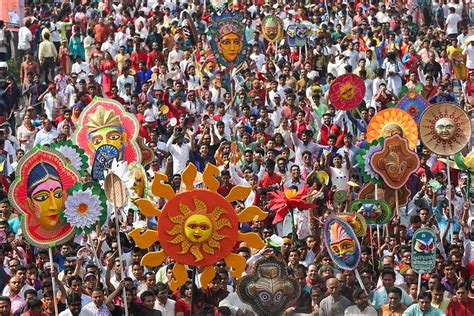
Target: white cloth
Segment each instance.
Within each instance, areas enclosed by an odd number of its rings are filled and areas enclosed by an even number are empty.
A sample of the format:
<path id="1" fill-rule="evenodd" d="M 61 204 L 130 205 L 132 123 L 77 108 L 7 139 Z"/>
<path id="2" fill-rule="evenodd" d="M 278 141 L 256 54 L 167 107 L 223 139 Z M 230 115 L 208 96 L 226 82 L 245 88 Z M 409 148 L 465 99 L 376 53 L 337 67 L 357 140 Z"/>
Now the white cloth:
<path id="1" fill-rule="evenodd" d="M 154 309 L 160 311 L 162 315 L 163 316 L 174 316 L 175 314 L 175 306 L 176 302 L 175 301 L 171 299 L 167 299 L 165 305 L 161 304 L 158 299 L 155 302 Z"/>
<path id="2" fill-rule="evenodd" d="M 59 136 L 59 133 L 55 130 L 53 130 L 53 129 L 48 132 L 47 132 L 43 129 L 37 133 L 34 144 L 35 146 L 38 145 L 48 145 L 53 143 L 55 139 Z"/>
<path id="3" fill-rule="evenodd" d="M 462 19 L 460 15 L 455 13 L 453 14 L 449 14 L 446 20 L 446 32 L 448 35 L 453 34 L 458 34 L 458 24 Z"/>
<path id="4" fill-rule="evenodd" d="M 355 305 L 347 307 L 344 313 L 345 316 L 351 316 L 368 315 L 372 315 L 377 316 L 378 314 L 376 310 L 373 307 L 369 306 L 364 310 L 362 311 L 356 306 L 358 305 Z"/>
<path id="5" fill-rule="evenodd" d="M 27 50 L 31 49 L 31 42 L 33 38 L 32 35 L 31 31 L 25 26 L 24 26 L 19 29 L 18 38 L 18 49 L 21 50 Z"/>
<path id="6" fill-rule="evenodd" d="M 474 47 L 471 43 L 470 45 L 467 45 L 463 50 L 463 54 L 466 55 L 467 55 L 466 63 L 466 67 L 470 69 L 473 69 L 474 67 Z"/>
<path id="7" fill-rule="evenodd" d="M 191 144 L 187 143 L 183 143 L 180 147 L 178 144 L 172 144 L 175 138 L 173 134 L 167 142 L 167 149 L 171 154 L 173 158 L 173 174 L 180 174 L 185 168 L 190 157 L 191 148 Z"/>

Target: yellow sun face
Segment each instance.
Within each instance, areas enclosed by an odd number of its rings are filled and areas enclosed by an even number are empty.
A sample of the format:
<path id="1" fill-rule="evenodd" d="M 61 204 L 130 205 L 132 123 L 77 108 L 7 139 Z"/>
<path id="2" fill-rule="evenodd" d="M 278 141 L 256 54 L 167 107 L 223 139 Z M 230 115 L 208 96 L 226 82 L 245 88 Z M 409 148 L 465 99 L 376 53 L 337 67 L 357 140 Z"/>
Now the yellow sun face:
<path id="1" fill-rule="evenodd" d="M 165 252 L 176 254 L 175 260 L 190 265 L 211 265 L 216 262 L 215 256 L 223 258 L 225 254 L 229 253 L 237 241 L 238 229 L 238 221 L 237 216 L 230 203 L 217 193 L 202 189 L 196 189 L 179 193 L 171 200 L 167 202 L 162 211 L 159 223 L 158 238 Z"/>
<path id="2" fill-rule="evenodd" d="M 367 141 L 371 142 L 382 137 L 386 138 L 397 134 L 398 135 L 402 136 L 408 140 L 410 149 L 415 149 L 418 139 L 418 127 L 412 116 L 403 110 L 396 108 L 389 108 L 379 112 L 371 119 L 367 129 Z"/>
<path id="3" fill-rule="evenodd" d="M 207 241 L 211 235 L 213 226 L 210 220 L 207 216 L 201 215 L 191 215 L 186 221 L 184 227 L 184 232 L 187 238 L 192 242 L 197 243 L 201 243 Z"/>
<path id="4" fill-rule="evenodd" d="M 137 228 L 129 234 L 140 248 L 150 248 L 155 242 L 159 241 L 162 249 L 156 252 L 148 252 L 142 259 L 141 264 L 147 266 L 159 266 L 169 256 L 173 258 L 175 262 L 173 273 L 174 278 L 170 284 L 171 289 L 175 289 L 185 283 L 188 278 L 186 269 L 184 265 L 205 267 L 201 275 L 201 284 L 206 285 L 214 278 L 216 272 L 213 265 L 222 258 L 232 270 L 230 272 L 234 278 L 239 278 L 246 267 L 246 259 L 231 252 L 237 241 L 246 242 L 249 247 L 262 248 L 265 244 L 257 233 L 243 233 L 238 230 L 240 222 L 250 222 L 254 220 L 262 220 L 268 215 L 255 206 L 247 207 L 238 215 L 230 202 L 245 200 L 251 191 L 251 187 L 235 186 L 225 198 L 216 192 L 219 186 L 219 182 L 215 177 L 219 174 L 219 170 L 214 165 L 208 164 L 202 175 L 202 182 L 208 188 L 202 189 L 194 189 L 194 183 L 197 173 L 196 167 L 190 163 L 182 174 L 182 180 L 186 189 L 182 192 L 175 193 L 170 185 L 164 182 L 168 180 L 165 175 L 156 173 L 151 188 L 153 195 L 167 200 L 162 210 L 157 209 L 155 204 L 149 199 L 139 199 L 134 201 L 143 215 L 159 217 L 158 230 L 144 230 Z"/>

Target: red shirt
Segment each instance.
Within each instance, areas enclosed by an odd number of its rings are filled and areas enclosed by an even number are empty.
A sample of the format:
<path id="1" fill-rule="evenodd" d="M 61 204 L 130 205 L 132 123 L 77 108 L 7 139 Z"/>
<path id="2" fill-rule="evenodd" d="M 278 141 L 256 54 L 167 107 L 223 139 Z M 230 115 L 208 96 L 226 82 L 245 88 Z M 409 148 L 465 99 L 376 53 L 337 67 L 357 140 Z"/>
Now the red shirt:
<path id="1" fill-rule="evenodd" d="M 470 298 L 468 298 L 468 300 L 466 304 L 464 304 L 457 300 L 451 300 L 446 311 L 446 315 L 449 316 L 469 316 L 474 315 L 474 299 Z"/>
<path id="2" fill-rule="evenodd" d="M 259 187 L 266 187 L 271 186 L 278 185 L 281 183 L 282 179 L 280 175 L 276 173 L 272 173 L 274 174 L 270 176 L 268 172 L 265 172 L 265 173 L 262 179 L 259 183 Z"/>

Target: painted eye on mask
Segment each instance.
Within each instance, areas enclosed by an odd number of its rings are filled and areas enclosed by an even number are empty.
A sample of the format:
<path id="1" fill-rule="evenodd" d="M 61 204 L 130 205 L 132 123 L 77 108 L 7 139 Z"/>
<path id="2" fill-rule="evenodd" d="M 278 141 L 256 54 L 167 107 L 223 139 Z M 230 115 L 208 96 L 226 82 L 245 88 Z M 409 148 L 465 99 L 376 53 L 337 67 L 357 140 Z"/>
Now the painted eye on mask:
<path id="1" fill-rule="evenodd" d="M 269 293 L 264 291 L 264 292 L 259 293 L 258 295 L 261 301 L 265 302 L 269 302 L 271 298 L 271 297 Z"/>

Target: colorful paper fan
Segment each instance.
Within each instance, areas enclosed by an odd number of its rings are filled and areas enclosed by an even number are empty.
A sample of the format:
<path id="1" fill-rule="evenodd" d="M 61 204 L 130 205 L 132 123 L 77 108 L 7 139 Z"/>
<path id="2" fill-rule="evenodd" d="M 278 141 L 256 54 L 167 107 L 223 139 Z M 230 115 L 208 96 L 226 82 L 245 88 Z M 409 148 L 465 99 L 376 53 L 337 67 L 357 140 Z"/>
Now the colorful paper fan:
<path id="1" fill-rule="evenodd" d="M 363 80 L 359 76 L 352 74 L 345 74 L 336 78 L 331 84 L 329 90 L 329 99 L 332 105 L 336 108 L 340 110 L 348 110 L 352 109 L 356 107 L 362 102 L 365 95 L 366 88 Z"/>
<path id="2" fill-rule="evenodd" d="M 256 206 L 250 206 L 237 214 L 231 203 L 235 201 L 245 200 L 251 191 L 251 187 L 241 186 L 235 186 L 225 198 L 216 192 L 219 186 L 219 181 L 214 177 L 219 174 L 218 168 L 211 164 L 207 165 L 202 176 L 206 189 L 194 189 L 194 182 L 197 175 L 197 169 L 193 164 L 189 164 L 183 172 L 182 181 L 185 185 L 185 191 L 176 193 L 169 184 L 165 184 L 168 177 L 157 172 L 151 186 L 151 191 L 154 196 L 163 198 L 168 201 L 160 211 L 150 199 L 139 199 L 135 201 L 142 215 L 159 217 L 159 231 L 148 229 L 144 231 L 138 227 L 129 234 L 134 240 L 137 246 L 144 249 L 151 247 L 155 242 L 159 241 L 162 249 L 157 252 L 149 252 L 141 259 L 141 264 L 145 266 L 159 266 L 169 255 L 175 262 L 173 270 L 174 279 L 169 286 L 174 290 L 186 282 L 188 276 L 184 265 L 205 266 L 204 270 L 201 275 L 201 284 L 207 284 L 214 278 L 216 271 L 212 265 L 223 258 L 228 266 L 234 269 L 230 272 L 234 278 L 240 278 L 246 266 L 245 258 L 231 252 L 237 241 L 245 241 L 250 248 L 261 248 L 266 246 L 257 233 L 243 233 L 238 230 L 241 222 L 250 222 L 254 220 L 262 220 L 268 215 Z"/>
<path id="3" fill-rule="evenodd" d="M 275 256 L 260 258 L 255 264 L 255 268 L 252 273 L 241 278 L 237 283 L 237 287 L 236 291 L 242 302 L 249 304 L 257 315 L 281 315 L 288 307 L 300 294 L 301 288 L 299 283 L 292 277 L 288 276 L 288 269 L 285 262 Z"/>
<path id="4" fill-rule="evenodd" d="M 77 170 L 83 175 L 89 169 L 88 162 L 88 158 L 83 149 L 76 145 L 70 140 L 62 140 L 55 143 L 51 144 L 51 148 L 56 150 L 60 152 L 66 159 L 71 166 Z"/>
<path id="5" fill-rule="evenodd" d="M 351 202 L 348 208 L 348 212 L 360 214 L 364 219 L 367 225 L 379 225 L 388 223 L 392 217 L 392 212 L 389 204 L 382 200 L 356 200 Z"/>
<path id="6" fill-rule="evenodd" d="M 355 213 L 340 213 L 336 214 L 336 216 L 341 219 L 347 222 L 352 228 L 357 236 L 358 237 L 362 237 L 366 235 L 367 228 L 367 224 L 365 218 L 361 215 L 363 214 Z"/>
<path id="7" fill-rule="evenodd" d="M 420 137 L 422 142 L 428 149 L 437 154 L 447 156 L 456 154 L 470 142 L 471 138 L 471 123 L 470 116 L 460 107 L 456 104 L 452 103 L 437 103 L 428 107 L 422 115 L 420 122 Z"/>
<path id="8" fill-rule="evenodd" d="M 329 175 L 324 171 L 317 171 L 315 175 L 317 180 L 321 183 L 325 185 L 328 185 L 329 181 Z"/>
<path id="9" fill-rule="evenodd" d="M 283 39 L 284 35 L 284 30 L 283 23 L 282 19 L 276 16 L 270 15 L 268 15 L 263 18 L 261 25 L 261 29 L 263 37 L 268 41 L 272 43 L 274 43 Z"/>
<path id="10" fill-rule="evenodd" d="M 346 270 L 355 270 L 360 260 L 361 250 L 359 241 L 351 226 L 343 220 L 334 215 L 329 217 L 328 218 L 323 229 L 323 238 L 326 249 L 334 263 L 340 268 Z"/>
<path id="11" fill-rule="evenodd" d="M 426 99 L 425 99 L 420 95 L 415 92 L 417 91 L 410 91 L 397 103 L 396 107 L 401 109 L 405 111 L 412 116 L 416 123 L 419 123 L 421 116 L 424 111 L 429 105 Z"/>
<path id="12" fill-rule="evenodd" d="M 375 172 L 377 172 L 381 177 L 386 185 L 394 189 L 398 189 L 405 185 L 410 175 L 418 170 L 420 162 L 417 154 L 409 149 L 407 140 L 397 135 L 384 139 L 384 144 L 382 150 L 373 154 L 371 158 L 370 163 Z"/>
<path id="13" fill-rule="evenodd" d="M 96 97 L 81 113 L 78 122 L 78 126 L 73 136 L 74 143 L 84 150 L 89 159 L 89 165 L 93 170 L 92 174 L 95 181 L 102 180 L 103 172 L 110 166 L 111 161 L 115 158 L 129 162 L 141 161 L 141 152 L 136 140 L 139 130 L 139 125 L 138 121 L 134 115 L 126 111 L 124 107 L 118 102 L 114 100 Z"/>
<path id="14" fill-rule="evenodd" d="M 367 144 L 360 150 L 356 156 L 356 161 L 358 162 L 361 175 L 363 178 L 364 182 L 369 182 L 369 181 L 373 183 L 382 184 L 382 180 L 378 174 L 374 171 L 370 163 L 370 160 L 373 154 L 382 150 L 383 138 L 378 139 L 380 140 L 375 140 Z"/>
<path id="15" fill-rule="evenodd" d="M 367 129 L 367 141 L 371 142 L 382 137 L 386 138 L 397 134 L 407 139 L 409 143 L 409 148 L 413 150 L 416 146 L 418 139 L 418 129 L 416 123 L 410 114 L 401 109 L 395 108 L 389 108 L 391 109 L 386 109 L 379 112 L 371 119 Z"/>
<path id="16" fill-rule="evenodd" d="M 64 203 L 68 196 L 68 189 L 80 181 L 80 174 L 67 162 L 65 157 L 59 152 L 50 148 L 37 146 L 25 154 L 18 163 L 17 170 L 17 177 L 10 187 L 8 197 L 11 204 L 19 213 L 21 217 L 22 231 L 30 244 L 44 249 L 64 243 L 73 237 L 73 227 L 69 224 L 63 225 L 60 220 L 60 212 L 64 207 Z"/>
<path id="17" fill-rule="evenodd" d="M 68 197 L 65 203 L 65 209 L 60 212 L 61 221 L 64 225 L 69 224 L 74 227 L 74 230 L 77 235 L 82 233 L 89 234 L 96 229 L 96 225 L 102 226 L 107 218 L 107 206 L 105 193 L 99 184 L 95 182 L 88 182 L 84 184 L 76 183 L 73 187 L 68 189 Z"/>
<path id="18" fill-rule="evenodd" d="M 303 186 L 297 191 L 292 189 L 288 189 L 284 191 L 269 192 L 268 194 L 270 197 L 270 201 L 268 206 L 270 210 L 277 211 L 273 222 L 275 224 L 283 221 L 289 210 L 294 208 L 303 209 L 313 208 L 317 206 L 313 203 L 309 203 L 305 200 L 311 195 L 307 195 L 307 186 Z"/>

